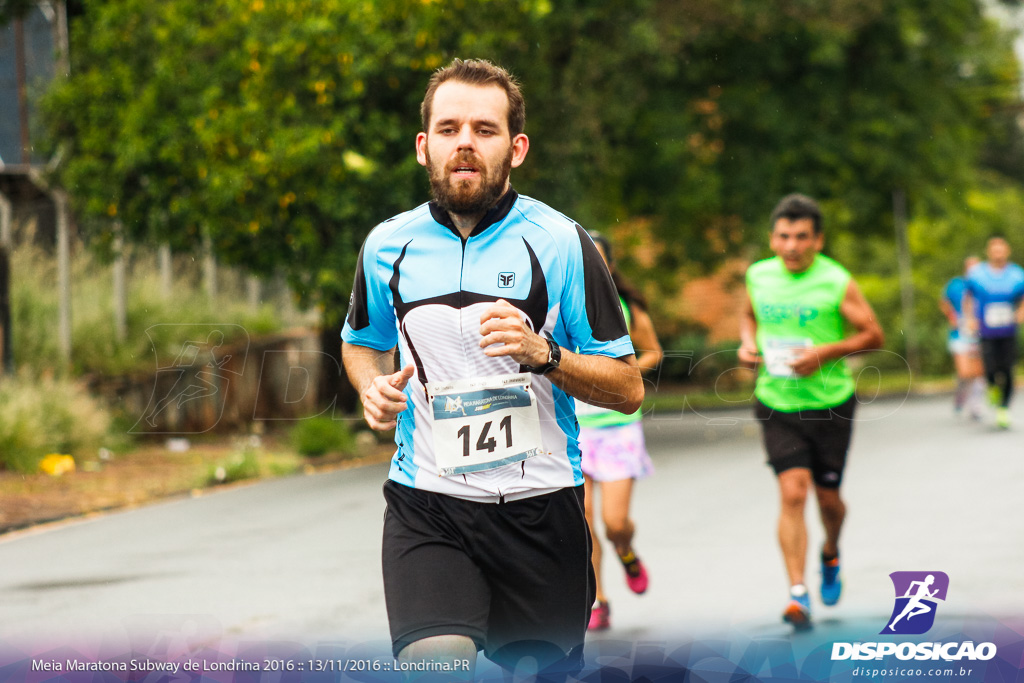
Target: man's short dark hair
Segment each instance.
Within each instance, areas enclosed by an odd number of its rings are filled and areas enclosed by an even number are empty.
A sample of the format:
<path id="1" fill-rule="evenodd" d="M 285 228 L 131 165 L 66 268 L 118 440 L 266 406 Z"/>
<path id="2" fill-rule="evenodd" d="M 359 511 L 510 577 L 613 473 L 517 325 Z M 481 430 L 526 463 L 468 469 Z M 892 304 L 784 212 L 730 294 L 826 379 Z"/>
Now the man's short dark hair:
<path id="1" fill-rule="evenodd" d="M 463 60 L 456 58 L 451 64 L 434 72 L 430 80 L 421 106 L 422 130 L 428 132 L 434 96 L 438 87 L 446 81 L 453 81 L 480 86 L 495 85 L 502 88 L 508 96 L 508 127 L 511 138 L 521 134 L 525 128 L 525 103 L 518 81 L 505 69 L 486 60 L 478 59 Z"/>
<path id="2" fill-rule="evenodd" d="M 821 211 L 817 202 L 808 196 L 797 193 L 793 193 L 782 198 L 773 210 L 770 220 L 770 228 L 774 229 L 777 219 L 784 218 L 792 222 L 809 217 L 812 221 L 815 236 L 821 234 L 823 228 Z"/>

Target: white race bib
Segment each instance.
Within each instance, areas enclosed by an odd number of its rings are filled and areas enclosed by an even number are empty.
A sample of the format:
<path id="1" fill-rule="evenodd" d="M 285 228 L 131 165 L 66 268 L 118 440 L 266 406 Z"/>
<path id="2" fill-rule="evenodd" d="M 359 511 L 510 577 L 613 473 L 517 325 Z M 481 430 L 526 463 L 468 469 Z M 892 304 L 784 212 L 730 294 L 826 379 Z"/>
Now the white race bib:
<path id="1" fill-rule="evenodd" d="M 1012 326 L 1015 322 L 1015 314 L 1013 306 L 1007 302 L 993 302 L 985 305 L 983 314 L 986 327 L 991 328 L 999 328 Z"/>
<path id="2" fill-rule="evenodd" d="M 440 476 L 450 476 L 482 471 L 521 461 L 541 453 L 541 434 L 537 402 L 531 387 L 532 376 L 529 372 L 492 377 L 427 383 L 429 408 L 433 424 L 434 450 Z"/>
<path id="3" fill-rule="evenodd" d="M 812 347 L 814 343 L 809 339 L 768 338 L 762 349 L 766 372 L 771 376 L 783 378 L 792 378 L 797 377 L 793 370 L 791 365 L 801 353 L 802 351 Z"/>

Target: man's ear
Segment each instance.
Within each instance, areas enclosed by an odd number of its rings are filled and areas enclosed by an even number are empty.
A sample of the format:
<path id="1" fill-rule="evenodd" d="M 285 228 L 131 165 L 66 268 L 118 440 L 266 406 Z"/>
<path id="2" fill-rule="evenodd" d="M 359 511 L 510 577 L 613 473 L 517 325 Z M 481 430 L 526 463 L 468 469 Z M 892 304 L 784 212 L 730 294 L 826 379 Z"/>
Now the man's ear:
<path id="1" fill-rule="evenodd" d="M 529 138 L 524 134 L 518 134 L 512 141 L 512 152 L 511 167 L 515 168 L 521 165 L 525 159 L 529 148 Z"/>
<path id="2" fill-rule="evenodd" d="M 426 149 L 427 133 L 421 132 L 417 134 L 415 143 L 416 153 L 416 157 L 419 164 L 423 166 L 427 166 Z"/>

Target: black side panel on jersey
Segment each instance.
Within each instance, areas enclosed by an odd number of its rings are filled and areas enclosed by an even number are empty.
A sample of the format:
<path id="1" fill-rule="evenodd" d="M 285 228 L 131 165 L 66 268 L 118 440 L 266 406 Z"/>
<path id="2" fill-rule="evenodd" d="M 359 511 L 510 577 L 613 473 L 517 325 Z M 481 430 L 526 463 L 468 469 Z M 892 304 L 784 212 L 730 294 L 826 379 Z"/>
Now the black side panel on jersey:
<path id="1" fill-rule="evenodd" d="M 599 342 L 613 341 L 629 334 L 619 302 L 619 297 L 607 267 L 592 240 L 583 228 L 577 224 L 576 226 L 582 249 L 587 316 L 595 340 Z"/>
<path id="2" fill-rule="evenodd" d="M 347 317 L 347 323 L 354 330 L 361 330 L 368 326 L 370 322 L 369 317 L 365 274 L 363 264 L 363 254 L 364 244 L 360 251 L 356 266 L 354 279 Z"/>

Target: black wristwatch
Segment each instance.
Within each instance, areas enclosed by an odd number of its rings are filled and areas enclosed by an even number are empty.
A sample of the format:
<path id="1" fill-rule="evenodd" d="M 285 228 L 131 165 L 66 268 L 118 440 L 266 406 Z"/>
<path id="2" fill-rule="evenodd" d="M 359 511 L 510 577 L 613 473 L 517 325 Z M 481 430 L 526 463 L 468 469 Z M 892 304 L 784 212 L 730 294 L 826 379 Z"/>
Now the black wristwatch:
<path id="1" fill-rule="evenodd" d="M 540 366 L 533 367 L 524 366 L 529 372 L 542 375 L 550 371 L 559 367 L 561 356 L 561 348 L 553 338 L 550 333 L 545 332 L 545 336 L 548 344 L 548 355 L 546 363 Z"/>

